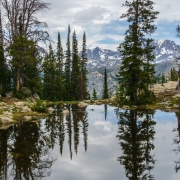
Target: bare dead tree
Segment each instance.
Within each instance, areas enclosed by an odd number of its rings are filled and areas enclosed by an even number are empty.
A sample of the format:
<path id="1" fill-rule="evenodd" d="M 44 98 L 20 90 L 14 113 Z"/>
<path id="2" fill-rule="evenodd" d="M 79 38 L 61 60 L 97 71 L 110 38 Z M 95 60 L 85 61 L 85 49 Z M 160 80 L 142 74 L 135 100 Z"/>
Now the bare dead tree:
<path id="1" fill-rule="evenodd" d="M 12 41 L 14 37 L 19 35 L 18 25 L 19 21 L 19 16 L 22 16 L 22 31 L 23 35 L 29 39 L 32 39 L 37 43 L 41 41 L 45 43 L 46 41 L 50 39 L 48 32 L 44 29 L 48 28 L 47 24 L 46 22 L 42 22 L 37 19 L 36 15 L 41 12 L 43 13 L 49 10 L 49 3 L 46 3 L 40 0 L 0 0 L 0 2 L 2 6 L 4 11 L 4 15 L 7 20 L 5 27 L 6 36 L 5 37 L 8 43 L 8 44 L 12 44 Z"/>

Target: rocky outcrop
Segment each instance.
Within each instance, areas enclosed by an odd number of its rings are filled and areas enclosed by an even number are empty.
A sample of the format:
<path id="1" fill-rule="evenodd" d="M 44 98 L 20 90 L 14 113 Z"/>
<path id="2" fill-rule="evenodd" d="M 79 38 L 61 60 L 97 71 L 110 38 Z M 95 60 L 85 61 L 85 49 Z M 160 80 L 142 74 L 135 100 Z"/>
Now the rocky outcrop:
<path id="1" fill-rule="evenodd" d="M 154 95 L 159 96 L 161 94 L 169 95 L 173 95 L 173 94 L 175 91 L 178 84 L 178 82 L 174 81 L 170 81 L 166 83 L 163 83 L 163 85 L 160 84 L 156 84 L 151 87 L 151 90 L 156 94 Z"/>

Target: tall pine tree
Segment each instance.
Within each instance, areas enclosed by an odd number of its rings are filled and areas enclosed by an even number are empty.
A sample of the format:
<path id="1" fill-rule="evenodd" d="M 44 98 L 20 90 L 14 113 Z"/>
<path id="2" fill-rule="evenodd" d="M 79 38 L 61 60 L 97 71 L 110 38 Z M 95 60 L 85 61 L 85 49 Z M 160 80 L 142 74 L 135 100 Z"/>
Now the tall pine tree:
<path id="1" fill-rule="evenodd" d="M 88 69 L 87 71 L 87 64 L 88 58 L 87 60 L 86 45 L 86 35 L 84 31 L 83 37 L 82 50 L 81 64 L 81 68 L 80 83 L 81 100 L 87 99 L 88 98 L 87 83 L 88 79 L 87 78 Z"/>
<path id="2" fill-rule="evenodd" d="M 71 34 L 70 28 L 70 24 L 68 27 L 68 32 L 66 46 L 67 48 L 65 56 L 66 60 L 65 61 L 64 78 L 64 83 L 65 95 L 65 99 L 67 100 L 71 100 L 71 91 L 72 93 L 71 88 L 71 56 L 70 41 L 70 32 Z"/>
<path id="3" fill-rule="evenodd" d="M 44 74 L 44 78 L 43 95 L 44 99 L 51 100 L 52 100 L 52 101 L 57 99 L 56 96 L 56 62 L 54 52 L 50 43 L 49 50 L 49 51 L 44 60 L 43 67 Z"/>
<path id="4" fill-rule="evenodd" d="M 93 88 L 93 92 L 92 97 L 93 100 L 97 100 L 97 95 L 96 90 L 97 89 Z"/>
<path id="5" fill-rule="evenodd" d="M 4 55 L 3 40 L 4 36 L 3 38 L 2 22 L 1 13 L 0 11 L 0 94 L 4 94 L 6 90 L 6 82 L 7 84 L 6 79 L 7 79 L 6 74 L 6 61 Z"/>
<path id="6" fill-rule="evenodd" d="M 56 99 L 58 100 L 62 100 L 63 98 L 64 89 L 63 82 L 63 56 L 64 58 L 63 50 L 61 42 L 60 33 L 58 33 L 58 41 L 57 45 L 56 60 L 56 81 L 55 79 L 56 83 Z"/>
<path id="7" fill-rule="evenodd" d="M 80 59 L 78 55 L 78 44 L 76 34 L 74 30 L 73 34 L 72 47 L 72 64 L 71 81 L 71 86 L 72 90 L 71 95 L 72 100 L 80 100 Z"/>
<path id="8" fill-rule="evenodd" d="M 38 66 L 41 60 L 41 58 L 39 58 L 39 55 L 36 47 L 36 43 L 31 39 L 26 39 L 28 38 L 23 35 L 22 24 L 22 17 L 20 14 L 19 21 L 19 35 L 14 37 L 13 42 L 9 47 L 9 53 L 12 58 L 11 62 L 12 68 L 12 70 L 14 74 L 14 89 L 17 94 L 21 88 L 22 86 L 30 88 L 33 92 L 37 92 L 38 87 L 39 89 L 40 79 L 38 67 Z"/>
<path id="9" fill-rule="evenodd" d="M 122 66 L 121 66 L 118 74 L 119 84 L 118 94 L 118 98 L 121 102 L 125 102 L 128 96 L 130 102 L 135 103 L 142 103 L 144 97 L 146 97 L 146 100 L 149 99 L 151 93 L 149 90 L 149 86 L 151 82 L 150 79 L 154 73 L 154 69 L 151 64 L 154 58 L 153 53 L 154 48 L 151 43 L 152 39 L 147 37 L 156 31 L 156 27 L 152 24 L 157 17 L 158 12 L 154 11 L 153 6 L 153 2 L 149 0 L 135 0 L 131 2 L 127 0 L 123 6 L 127 7 L 127 12 L 119 18 L 126 18 L 129 23 L 129 28 L 125 34 L 125 41 L 119 45 L 119 50 L 122 56 Z"/>
<path id="10" fill-rule="evenodd" d="M 104 73 L 104 80 L 103 93 L 103 99 L 108 99 L 109 98 L 108 91 L 107 77 L 106 67 L 105 66 Z"/>

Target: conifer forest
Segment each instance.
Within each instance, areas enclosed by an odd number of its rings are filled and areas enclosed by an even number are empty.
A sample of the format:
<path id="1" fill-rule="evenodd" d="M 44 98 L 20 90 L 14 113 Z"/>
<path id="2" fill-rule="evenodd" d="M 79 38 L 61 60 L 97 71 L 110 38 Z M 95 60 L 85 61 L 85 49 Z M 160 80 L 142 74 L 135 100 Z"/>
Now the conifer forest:
<path id="1" fill-rule="evenodd" d="M 87 65 L 88 61 L 87 53 L 86 32 L 82 33 L 82 41 L 78 42 L 76 33 L 76 29 L 72 29 L 70 25 L 67 26 L 67 34 L 66 47 L 62 47 L 61 36 L 60 32 L 57 32 L 56 42 L 52 40 L 48 30 L 48 24 L 39 20 L 37 16 L 38 13 L 48 13 L 50 10 L 50 4 L 39 0 L 1 0 L 0 29 L 0 95 L 4 97 L 6 93 L 12 91 L 14 96 L 21 99 L 25 97 L 22 93 L 22 88 L 25 87 L 31 90 L 32 94 L 37 93 L 41 99 L 52 101 L 78 101 L 92 98 L 97 99 L 95 87 L 91 95 L 88 91 L 88 69 Z M 157 83 L 165 84 L 165 78 L 163 74 L 159 77 L 155 77 L 155 67 L 153 62 L 155 57 L 153 53 L 155 48 L 151 35 L 156 32 L 157 28 L 155 24 L 159 12 L 154 10 L 154 2 L 149 0 L 137 0 L 133 1 L 125 1 L 122 7 L 126 7 L 127 11 L 121 14 L 120 19 L 126 19 L 128 24 L 128 28 L 125 32 L 124 37 L 124 41 L 116 45 L 121 55 L 121 65 L 117 77 L 117 81 L 116 100 L 120 103 L 126 103 L 130 102 L 134 104 L 149 103 L 155 100 L 155 94 L 151 91 L 150 86 Z M 104 67 L 104 78 L 102 99 L 110 99 L 108 89 L 108 79 L 106 67 Z M 170 80 L 177 81 L 178 75 L 176 70 L 172 69 L 170 73 Z M 79 45 L 81 45 L 81 50 L 78 49 Z M 177 33 L 179 31 L 177 26 Z"/>

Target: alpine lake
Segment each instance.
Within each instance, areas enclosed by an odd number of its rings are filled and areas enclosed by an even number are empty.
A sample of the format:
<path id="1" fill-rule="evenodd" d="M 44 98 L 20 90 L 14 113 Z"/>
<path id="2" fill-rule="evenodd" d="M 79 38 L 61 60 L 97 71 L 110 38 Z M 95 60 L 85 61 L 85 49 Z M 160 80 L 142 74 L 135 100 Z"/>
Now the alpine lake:
<path id="1" fill-rule="evenodd" d="M 65 105 L 61 106 L 54 106 L 55 112 L 45 118 L 41 118 L 37 121 L 33 121 L 25 122 L 21 121 L 17 124 L 11 125 L 7 130 L 0 130 L 0 180 L 37 180 L 41 179 L 48 180 L 143 180 L 176 180 L 180 179 L 180 111 L 172 112 L 167 112 L 159 110 L 145 109 L 147 110 L 126 110 L 107 105 L 90 105 L 85 108 L 80 108 L 76 105 Z M 66 115 L 62 113 L 63 109 L 67 109 L 71 112 Z"/>

